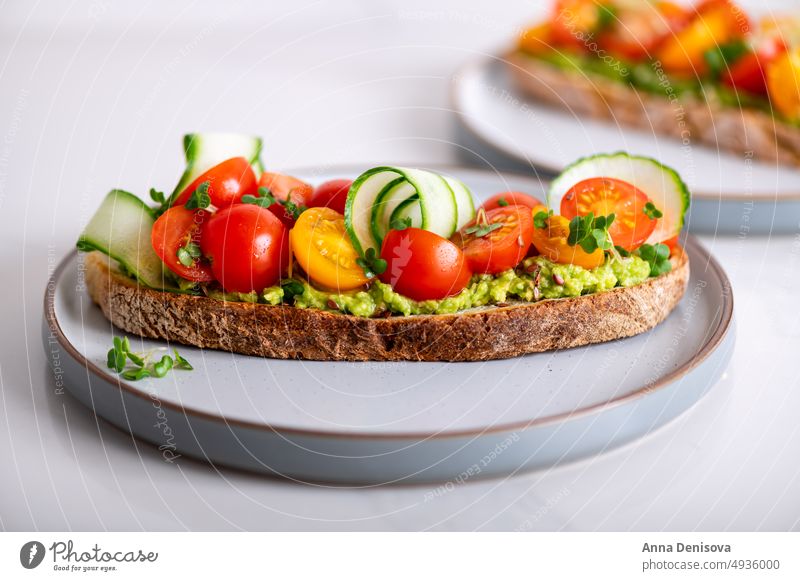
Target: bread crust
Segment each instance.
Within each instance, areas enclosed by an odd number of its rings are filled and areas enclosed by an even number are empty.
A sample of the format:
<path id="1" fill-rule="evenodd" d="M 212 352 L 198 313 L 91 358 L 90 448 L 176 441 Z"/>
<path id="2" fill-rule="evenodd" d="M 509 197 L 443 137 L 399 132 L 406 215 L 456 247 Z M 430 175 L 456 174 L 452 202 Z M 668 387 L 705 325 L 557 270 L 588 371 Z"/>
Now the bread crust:
<path id="1" fill-rule="evenodd" d="M 337 361 L 479 361 L 505 358 L 613 340 L 640 334 L 662 322 L 678 303 L 685 292 L 689 276 L 689 261 L 684 251 L 673 257 L 673 271 L 630 288 L 619 288 L 586 296 L 480 308 L 457 314 L 365 318 L 313 309 L 231 302 L 202 297 L 161 292 L 143 287 L 119 272 L 104 254 L 95 251 L 86 255 L 84 264 L 86 285 L 92 299 L 115 326 L 129 333 L 189 345 L 271 358 Z"/>
<path id="2" fill-rule="evenodd" d="M 681 95 L 677 100 L 670 99 L 668 94 L 654 94 L 638 90 L 625 84 L 596 74 L 565 70 L 519 51 L 514 51 L 505 56 L 513 82 L 523 93 L 549 105 L 594 118 L 603 119 L 672 137 L 685 144 L 698 142 L 741 155 L 775 163 L 800 164 L 800 129 L 782 121 L 763 111 L 727 106 L 719 102 Z"/>

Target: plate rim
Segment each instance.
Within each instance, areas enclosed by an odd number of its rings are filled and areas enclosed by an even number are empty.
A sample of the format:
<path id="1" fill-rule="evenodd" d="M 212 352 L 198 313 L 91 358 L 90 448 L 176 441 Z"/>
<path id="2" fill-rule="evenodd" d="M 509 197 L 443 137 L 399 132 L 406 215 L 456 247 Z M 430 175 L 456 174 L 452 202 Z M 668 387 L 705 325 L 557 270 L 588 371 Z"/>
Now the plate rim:
<path id="1" fill-rule="evenodd" d="M 526 156 L 507 148 L 479 130 L 473 123 L 465 111 L 463 104 L 463 96 L 459 90 L 462 83 L 453 82 L 454 79 L 478 72 L 485 67 L 498 63 L 510 64 L 504 58 L 503 53 L 492 52 L 492 53 L 471 59 L 459 66 L 451 76 L 451 81 L 448 93 L 449 104 L 461 126 L 477 141 L 498 152 L 509 157 L 515 161 L 535 168 L 537 167 L 554 174 L 560 174 L 565 168 L 538 161 L 535 162 Z M 705 201 L 726 202 L 758 201 L 758 197 L 746 192 L 734 192 L 716 193 L 692 190 L 692 197 Z M 800 201 L 800 190 L 787 193 L 779 196 L 765 197 L 764 201 L 789 202 L 795 202 Z M 707 149 L 708 145 L 699 145 Z"/>
<path id="2" fill-rule="evenodd" d="M 443 430 L 436 432 L 338 432 L 330 430 L 300 428 L 233 419 L 163 400 L 162 405 L 169 410 L 202 420 L 209 420 L 231 426 L 270 432 L 281 435 L 359 440 L 433 440 L 451 438 L 477 437 L 488 435 L 522 431 L 579 419 L 624 405 L 665 388 L 679 380 L 701 364 L 720 346 L 730 330 L 733 317 L 734 299 L 732 286 L 726 273 L 714 256 L 694 236 L 688 235 L 685 244 L 700 254 L 706 265 L 729 291 L 721 296 L 721 316 L 716 328 L 704 343 L 699 351 L 687 362 L 668 373 L 651 385 L 645 385 L 622 396 L 577 410 L 526 420 L 503 423 L 480 429 Z M 78 250 L 74 249 L 61 259 L 58 265 L 49 277 L 45 288 L 43 305 L 45 321 L 61 347 L 77 362 L 89 372 L 111 385 L 115 385 L 125 394 L 148 400 L 150 395 L 125 381 L 119 376 L 115 376 L 86 358 L 67 338 L 55 313 L 55 301 L 60 281 L 68 267 L 77 256 Z M 528 180 L 537 178 L 517 172 L 505 171 L 501 173 Z M 485 174 L 488 170 L 461 166 L 462 168 Z M 459 169 L 456 165 L 440 164 L 442 168 Z M 347 165 L 329 167 L 325 171 L 333 171 Z"/>

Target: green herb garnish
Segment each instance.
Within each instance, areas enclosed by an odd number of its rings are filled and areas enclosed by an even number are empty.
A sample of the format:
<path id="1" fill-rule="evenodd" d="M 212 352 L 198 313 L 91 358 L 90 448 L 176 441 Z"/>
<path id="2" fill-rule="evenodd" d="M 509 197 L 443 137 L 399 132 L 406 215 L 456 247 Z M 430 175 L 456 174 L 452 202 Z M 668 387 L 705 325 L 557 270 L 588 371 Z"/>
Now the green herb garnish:
<path id="1" fill-rule="evenodd" d="M 285 280 L 281 282 L 281 287 L 283 291 L 283 302 L 290 304 L 294 303 L 294 298 L 303 294 L 305 289 L 303 284 L 295 280 Z"/>
<path id="2" fill-rule="evenodd" d="M 159 361 L 153 364 L 152 371 L 154 376 L 158 378 L 164 377 L 173 366 L 174 360 L 168 355 L 164 355 Z"/>
<path id="3" fill-rule="evenodd" d="M 544 229 L 548 227 L 548 219 L 553 213 L 552 209 L 547 212 L 543 211 L 538 212 L 534 216 L 534 226 L 539 229 Z"/>
<path id="4" fill-rule="evenodd" d="M 113 342 L 113 346 L 109 351 L 107 355 L 107 363 L 108 367 L 120 373 L 124 369 L 127 357 L 127 351 L 122 340 L 117 337 L 114 337 Z"/>
<path id="5" fill-rule="evenodd" d="M 160 216 L 169 209 L 170 205 L 169 201 L 163 192 L 157 190 L 151 187 L 149 193 L 151 199 L 158 204 L 158 207 L 153 209 L 153 213 L 156 218 Z"/>
<path id="6" fill-rule="evenodd" d="M 655 219 L 662 218 L 663 214 L 652 202 L 648 201 L 645 205 L 644 210 L 644 214 L 651 219 Z"/>
<path id="7" fill-rule="evenodd" d="M 210 195 L 208 193 L 210 186 L 210 181 L 205 181 L 200 184 L 194 192 L 190 196 L 184 206 L 188 209 L 205 209 L 209 207 L 211 203 Z"/>
<path id="8" fill-rule="evenodd" d="M 747 43 L 743 39 L 738 39 L 728 43 L 720 45 L 706 51 L 703 55 L 712 78 L 718 79 L 730 66 L 741 58 L 751 50 Z"/>
<path id="9" fill-rule="evenodd" d="M 595 31 L 596 33 L 604 31 L 612 25 L 617 19 L 617 11 L 615 7 L 609 4 L 597 5 L 598 12 Z"/>
<path id="10" fill-rule="evenodd" d="M 139 368 L 127 370 L 120 375 L 125 379 L 131 381 L 137 381 L 150 376 L 151 374 L 149 370 L 144 367 Z"/>
<path id="11" fill-rule="evenodd" d="M 177 369 L 192 370 L 193 368 L 186 359 L 179 355 L 178 351 L 174 350 L 175 359 L 168 355 L 162 356 L 160 360 L 150 365 L 150 360 L 154 352 L 140 353 L 132 352 L 128 338 L 113 337 L 113 345 L 107 355 L 107 364 L 109 368 L 113 369 L 125 379 L 131 381 L 137 381 L 150 376 L 159 378 L 163 377 L 173 368 Z M 126 364 L 129 360 L 133 367 L 126 369 Z"/>
<path id="12" fill-rule="evenodd" d="M 397 230 L 401 231 L 412 226 L 412 222 L 410 217 L 405 217 L 403 218 L 397 218 L 391 221 L 390 225 L 390 229 Z"/>
<path id="13" fill-rule="evenodd" d="M 620 246 L 615 246 L 615 250 L 619 253 L 619 255 L 626 258 L 630 256 L 630 252 L 629 252 L 624 248 Z"/>
<path id="14" fill-rule="evenodd" d="M 189 242 L 184 246 L 179 248 L 176 252 L 179 261 L 184 267 L 191 268 L 195 263 L 195 261 L 201 257 L 201 249 L 195 242 Z"/>
<path id="15" fill-rule="evenodd" d="M 275 204 L 281 205 L 284 209 L 288 217 L 290 217 L 296 220 L 302 212 L 308 209 L 304 206 L 296 204 L 289 199 L 283 200 L 277 200 L 268 188 L 260 187 L 258 190 L 258 196 L 248 195 L 242 196 L 241 202 L 247 204 L 252 204 L 257 205 L 263 208 L 269 208 Z M 291 198 L 291 190 L 288 197 Z"/>
<path id="16" fill-rule="evenodd" d="M 500 197 L 497 201 L 498 206 L 502 207 L 506 207 L 509 206 L 509 202 L 504 198 Z"/>
<path id="17" fill-rule="evenodd" d="M 249 194 L 242 197 L 241 202 L 247 204 L 252 204 L 257 205 L 263 208 L 268 208 L 278 202 L 277 201 L 268 188 L 260 187 L 258 190 L 258 196 L 249 195 Z"/>
<path id="18" fill-rule="evenodd" d="M 368 248 L 363 258 L 356 259 L 356 264 L 361 267 L 367 277 L 371 279 L 385 272 L 387 267 L 387 263 L 385 259 L 380 258 L 374 248 Z"/>
<path id="19" fill-rule="evenodd" d="M 608 229 L 614 221 L 615 217 L 613 213 L 606 216 L 601 216 L 595 217 L 591 212 L 585 216 L 577 216 L 570 221 L 569 228 L 569 233 L 567 242 L 571 246 L 579 245 L 583 250 L 590 254 L 599 248 L 605 251 L 611 251 L 614 247 L 612 239 L 608 232 Z"/>
<path id="20" fill-rule="evenodd" d="M 294 202 L 287 198 L 287 200 L 281 201 L 278 204 L 282 205 L 287 215 L 288 216 L 295 220 L 297 220 L 300 214 L 307 209 L 305 206 L 295 204 Z"/>
<path id="21" fill-rule="evenodd" d="M 496 230 L 500 229 L 503 225 L 502 223 L 482 224 L 479 223 L 472 226 L 465 228 L 464 233 L 474 235 L 479 238 L 484 237 Z"/>
<path id="22" fill-rule="evenodd" d="M 654 245 L 644 244 L 638 248 L 637 252 L 639 256 L 649 264 L 651 269 L 650 276 L 654 277 L 671 271 L 672 265 L 669 259 L 670 254 L 670 250 L 667 245 L 658 243 Z"/>
<path id="23" fill-rule="evenodd" d="M 153 188 L 150 188 L 149 194 L 151 199 L 155 202 L 162 205 L 166 202 L 166 198 L 164 193 Z"/>
<path id="24" fill-rule="evenodd" d="M 177 369 L 190 370 L 194 369 L 192 365 L 183 357 L 178 353 L 177 349 L 173 349 L 175 363 L 174 366 Z"/>

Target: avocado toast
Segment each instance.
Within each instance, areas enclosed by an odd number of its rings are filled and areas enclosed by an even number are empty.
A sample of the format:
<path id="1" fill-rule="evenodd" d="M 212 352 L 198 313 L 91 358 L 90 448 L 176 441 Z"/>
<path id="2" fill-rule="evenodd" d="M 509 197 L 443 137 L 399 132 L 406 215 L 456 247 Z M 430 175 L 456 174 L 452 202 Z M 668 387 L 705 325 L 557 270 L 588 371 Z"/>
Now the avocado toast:
<path id="1" fill-rule="evenodd" d="M 793 16 L 767 16 L 756 24 L 731 0 L 702 0 L 693 7 L 646 0 L 556 0 L 549 19 L 523 32 L 514 49 L 505 55 L 509 76 L 521 92 L 540 102 L 569 112 L 633 127 L 679 140 L 685 148 L 697 142 L 769 162 L 800 164 L 800 18 Z"/>
<path id="2" fill-rule="evenodd" d="M 426 170 L 384 166 L 367 170 L 353 180 L 333 180 L 315 188 L 295 177 L 262 171 L 259 140 L 209 134 L 187 137 L 188 170 L 171 196 L 152 191 L 155 208 L 123 190 L 111 191 L 79 239 L 89 294 L 115 326 L 144 337 L 271 358 L 343 361 L 475 361 L 497 359 L 612 340 L 642 333 L 664 320 L 683 296 L 689 276 L 688 258 L 677 241 L 689 203 L 687 187 L 673 171 L 650 159 L 618 153 L 579 160 L 551 183 L 545 203 L 524 192 L 502 191 L 476 208 L 469 187 L 454 178 Z M 204 157 L 200 168 L 192 157 L 199 151 Z"/>

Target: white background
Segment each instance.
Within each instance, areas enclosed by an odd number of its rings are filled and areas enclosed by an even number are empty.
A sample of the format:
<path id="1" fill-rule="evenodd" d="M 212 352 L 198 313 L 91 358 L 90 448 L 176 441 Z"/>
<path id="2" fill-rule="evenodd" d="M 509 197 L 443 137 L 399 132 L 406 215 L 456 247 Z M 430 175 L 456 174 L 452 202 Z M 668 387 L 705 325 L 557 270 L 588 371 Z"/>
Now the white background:
<path id="1" fill-rule="evenodd" d="M 419 529 L 642 530 L 783 530 L 800 528 L 800 393 L 798 375 L 800 336 L 800 231 L 783 237 L 703 237 L 733 278 L 738 323 L 738 344 L 728 376 L 692 412 L 634 445 L 594 459 L 553 470 L 501 480 L 471 482 L 426 501 L 431 488 L 415 486 L 359 490 L 302 486 L 212 468 L 190 461 L 170 466 L 154 451 L 104 423 L 67 396 L 56 396 L 40 343 L 41 302 L 48 271 L 72 247 L 83 222 L 108 189 L 119 186 L 142 194 L 152 185 L 170 190 L 182 167 L 180 136 L 187 131 L 216 130 L 246 131 L 265 137 L 265 160 L 272 169 L 346 162 L 427 163 L 457 161 L 451 142 L 455 123 L 447 99 L 449 76 L 461 62 L 502 46 L 538 11 L 533 2 L 405 2 L 373 1 L 247 3 L 228 6 L 206 2 L 19 2 L 0 2 L 0 277 L 3 283 L 0 315 L 0 528 L 15 530 Z"/>

